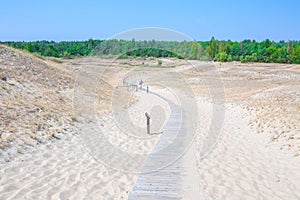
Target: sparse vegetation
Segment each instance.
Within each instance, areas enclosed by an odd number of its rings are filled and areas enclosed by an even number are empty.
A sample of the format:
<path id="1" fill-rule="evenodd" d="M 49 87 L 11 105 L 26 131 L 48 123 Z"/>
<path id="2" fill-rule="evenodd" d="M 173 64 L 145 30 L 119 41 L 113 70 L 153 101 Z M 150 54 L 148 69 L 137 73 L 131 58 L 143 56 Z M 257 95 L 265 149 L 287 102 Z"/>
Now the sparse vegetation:
<path id="1" fill-rule="evenodd" d="M 62 64 L 63 62 L 63 61 L 56 58 L 50 58 L 50 60 L 56 63 Z"/>
<path id="2" fill-rule="evenodd" d="M 157 66 L 158 64 L 158 66 L 162 66 L 162 60 L 158 60 Z"/>
<path id="3" fill-rule="evenodd" d="M 63 73 L 57 68 L 48 66 L 45 62 L 36 58 L 37 56 L 31 56 L 26 53 L 1 45 L 0 46 L 0 66 L 1 76 L 0 85 L 1 107 L 2 111 L 0 115 L 1 124 L 0 129 L 1 136 L 0 143 L 0 149 L 14 147 L 20 148 L 24 145 L 34 146 L 41 141 L 46 141 L 49 137 L 49 128 L 59 133 L 63 133 L 66 126 L 72 125 L 71 119 L 67 116 L 67 112 L 71 110 L 70 105 L 65 104 L 67 97 L 56 91 L 57 86 L 62 86 L 59 91 L 72 87 L 72 72 L 64 69 Z"/>
<path id="4" fill-rule="evenodd" d="M 71 119 L 73 122 L 76 122 L 77 120 L 75 116 L 72 116 Z"/>
<path id="5" fill-rule="evenodd" d="M 44 60 L 46 59 L 38 53 L 33 53 L 33 56 L 36 56 L 34 57 Z"/>

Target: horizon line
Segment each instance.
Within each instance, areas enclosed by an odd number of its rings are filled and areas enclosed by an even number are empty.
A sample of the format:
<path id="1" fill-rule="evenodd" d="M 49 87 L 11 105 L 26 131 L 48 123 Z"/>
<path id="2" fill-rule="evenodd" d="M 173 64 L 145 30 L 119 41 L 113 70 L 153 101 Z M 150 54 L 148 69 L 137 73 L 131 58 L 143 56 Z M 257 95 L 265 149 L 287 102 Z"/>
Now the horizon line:
<path id="1" fill-rule="evenodd" d="M 249 40 L 253 42 L 263 42 L 267 40 L 278 43 L 283 42 L 300 42 L 300 40 L 291 39 L 285 40 L 284 39 L 280 40 L 273 40 L 269 38 L 266 38 L 262 40 L 258 40 L 247 38 L 246 38 L 242 40 L 222 39 L 217 39 L 213 36 L 210 40 L 184 40 L 180 41 L 172 40 L 165 40 L 149 39 L 145 40 L 141 39 L 134 39 L 136 38 L 128 39 L 121 39 L 111 38 L 107 39 L 93 38 L 78 40 L 49 40 L 45 39 L 29 40 L 3 40 L 5 41 L 0 40 L 0 43 L 17 42 L 27 42 L 25 43 L 34 42 L 43 42 L 41 41 L 54 43 L 67 42 L 85 42 L 90 40 L 99 41 L 110 41 L 114 40 L 119 41 L 133 41 L 133 40 L 137 42 L 147 41 L 166 42 L 179 42 L 177 43 L 186 42 L 208 42 L 212 40 L 213 38 L 215 41 L 234 42 L 238 42 L 249 41 Z"/>

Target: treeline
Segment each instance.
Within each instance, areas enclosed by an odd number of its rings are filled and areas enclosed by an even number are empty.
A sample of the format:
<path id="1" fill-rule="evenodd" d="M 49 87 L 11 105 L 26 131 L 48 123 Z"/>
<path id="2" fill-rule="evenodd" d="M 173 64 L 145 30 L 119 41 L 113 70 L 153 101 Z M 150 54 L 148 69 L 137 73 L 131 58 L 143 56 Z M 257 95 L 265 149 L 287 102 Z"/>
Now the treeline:
<path id="1" fill-rule="evenodd" d="M 241 42 L 231 41 L 218 41 L 213 38 L 209 41 L 188 42 L 164 41 L 137 41 L 133 40 L 129 41 L 121 40 L 95 40 L 91 39 L 86 41 L 78 41 L 58 42 L 50 41 L 22 42 L 0 42 L 13 47 L 44 56 L 70 58 L 80 56 L 86 56 L 90 55 L 95 56 L 106 56 L 108 55 L 124 57 L 174 57 L 188 59 L 207 60 L 211 60 L 224 62 L 229 61 L 254 62 L 293 63 L 300 64 L 300 41 L 286 41 L 275 42 L 268 39 L 261 42 L 259 42 L 252 40 L 245 40 Z"/>
<path id="2" fill-rule="evenodd" d="M 86 41 L 72 41 L 62 42 L 46 41 L 24 42 L 1 42 L 1 44 L 4 44 L 10 46 L 14 48 L 21 49 L 27 51 L 31 53 L 36 53 L 42 56 L 55 57 L 70 58 L 80 56 L 86 56 L 90 54 L 91 52 L 95 47 L 103 42 L 102 40 L 90 40 Z"/>

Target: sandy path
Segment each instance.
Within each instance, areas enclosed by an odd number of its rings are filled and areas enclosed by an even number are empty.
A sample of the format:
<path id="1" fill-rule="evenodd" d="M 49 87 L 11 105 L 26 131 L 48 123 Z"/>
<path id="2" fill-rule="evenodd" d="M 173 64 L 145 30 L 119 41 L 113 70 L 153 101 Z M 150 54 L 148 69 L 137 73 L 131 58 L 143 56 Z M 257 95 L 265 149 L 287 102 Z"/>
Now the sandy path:
<path id="1" fill-rule="evenodd" d="M 129 197 L 129 199 L 133 200 L 138 199 L 179 199 L 182 193 L 181 188 L 181 178 L 183 171 L 179 162 L 172 164 L 172 161 L 176 161 L 180 155 L 182 150 L 181 147 L 185 146 L 181 144 L 185 141 L 185 130 L 184 124 L 181 124 L 181 115 L 182 109 L 177 103 L 170 100 L 159 94 L 153 92 L 149 92 L 165 100 L 169 104 L 171 111 L 170 116 L 166 124 L 163 129 L 163 132 L 158 142 L 154 148 L 153 151 L 147 160 L 142 170 L 142 174 L 140 175 L 134 188 Z M 171 164 L 171 166 L 167 166 Z"/>
<path id="2" fill-rule="evenodd" d="M 251 129 L 249 125 L 249 112 L 244 109 L 238 104 L 226 103 L 226 113 L 223 126 L 217 144 L 210 154 L 203 158 L 200 151 L 203 144 L 204 132 L 209 130 L 211 119 L 211 114 L 212 104 L 206 100 L 199 99 L 198 103 L 200 112 L 199 129 L 192 145 L 182 158 L 170 166 L 149 174 L 141 174 L 129 199 L 220 199 L 300 199 L 299 187 L 300 183 L 300 175 L 299 171 L 300 161 L 297 157 L 287 155 L 283 152 L 279 152 L 277 148 L 271 148 L 267 145 L 271 142 L 269 136 L 256 134 L 255 128 Z M 172 151 L 165 151 L 156 156 L 151 156 L 146 163 L 144 170 L 148 170 L 154 168 L 155 163 L 159 166 L 161 162 L 172 155 Z M 167 138 L 161 137 L 159 143 Z"/>

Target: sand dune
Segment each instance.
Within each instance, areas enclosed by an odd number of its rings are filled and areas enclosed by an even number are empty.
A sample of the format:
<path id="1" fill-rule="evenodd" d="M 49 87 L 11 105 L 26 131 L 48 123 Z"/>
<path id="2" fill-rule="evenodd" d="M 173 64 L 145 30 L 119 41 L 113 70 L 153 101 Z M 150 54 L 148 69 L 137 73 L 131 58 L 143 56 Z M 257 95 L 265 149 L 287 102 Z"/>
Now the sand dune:
<path id="1" fill-rule="evenodd" d="M 269 149 L 270 141 L 268 135 L 257 135 L 248 127 L 249 115 L 248 111 L 235 104 L 228 104 L 226 107 L 226 115 L 223 128 L 216 148 L 204 159 L 198 159 L 197 163 L 198 173 L 198 178 L 200 181 L 199 189 L 200 199 L 222 199 L 226 198 L 233 199 L 238 199 L 242 198 L 251 199 L 295 199 L 299 198 L 299 186 L 300 175 L 298 171 L 300 164 L 300 160 L 291 155 L 287 155 L 283 152 L 279 152 L 277 148 Z M 207 121 L 205 115 L 201 115 L 201 120 Z M 196 140 L 196 145 L 201 142 Z M 202 106 L 203 109 L 207 106 Z"/>
<path id="2" fill-rule="evenodd" d="M 170 105 L 170 101 L 182 108 L 185 116 L 197 121 L 196 131 L 187 151 L 168 169 L 176 170 L 176 181 L 172 184 L 179 188 L 176 193 L 168 192 L 170 198 L 183 199 L 300 199 L 299 146 L 298 122 L 299 116 L 298 102 L 300 98 L 298 93 L 299 73 L 299 65 L 278 66 L 274 67 L 263 64 L 252 65 L 234 63 L 222 64 L 214 64 L 218 70 L 220 77 L 210 69 L 211 63 L 205 63 L 180 61 L 177 68 L 153 68 L 156 61 L 150 60 L 119 60 L 115 61 L 96 58 L 65 60 L 63 64 L 54 64 L 71 73 L 78 73 L 79 66 L 87 66 L 81 75 L 82 87 L 76 88 L 80 98 L 75 103 L 73 123 L 61 125 L 62 132 L 44 142 L 36 144 L 30 152 L 26 151 L 15 152 L 12 159 L 7 162 L 5 158 L 12 149 L 5 148 L 0 151 L 0 199 L 128 199 L 140 185 L 144 168 L 150 155 L 154 155 L 156 145 L 165 142 L 161 134 L 146 135 L 145 112 L 150 111 L 153 117 L 152 128 L 153 133 L 163 133 L 175 108 Z M 159 95 L 148 94 L 144 91 L 117 87 L 128 74 L 129 69 L 133 66 L 138 66 L 140 62 L 149 62 L 149 67 L 130 72 L 138 75 L 129 77 L 135 82 L 142 76 L 146 81 L 145 69 L 149 75 L 159 70 L 164 80 L 156 85 L 150 85 L 151 90 Z M 199 116 L 193 116 L 192 104 L 184 104 L 178 96 L 182 94 L 188 102 L 193 99 L 190 92 L 184 90 L 185 82 L 194 90 Z M 118 165 L 126 159 L 119 152 L 125 152 L 132 157 L 127 164 L 125 169 L 135 166 L 135 170 L 125 170 Z M 218 90 L 209 91 L 220 83 L 217 79 L 221 77 L 225 95 L 219 95 Z M 72 91 L 64 89 L 62 93 L 65 102 Z M 169 66 L 176 64 L 176 59 L 164 59 Z M 164 178 L 163 173 L 156 173 L 156 181 Z M 127 116 L 126 124 L 118 116 Z M 149 81 L 157 82 L 157 78 L 150 76 Z M 173 87 L 165 87 L 168 82 L 174 83 Z M 182 75 L 184 82 L 175 82 Z M 50 70 L 53 63 L 47 60 Z M 100 82 L 95 90 L 95 80 Z M 111 105 L 113 98 L 118 101 Z M 180 76 L 171 76 L 178 72 Z M 216 93 L 213 100 L 212 92 Z M 173 174 L 168 170 L 166 174 Z M 98 79 L 99 74 L 104 75 Z"/>

